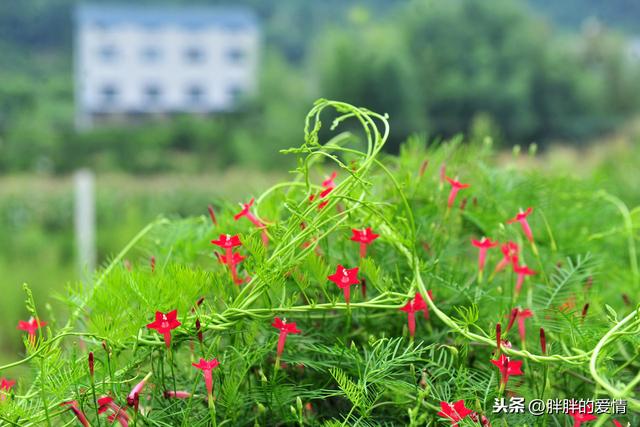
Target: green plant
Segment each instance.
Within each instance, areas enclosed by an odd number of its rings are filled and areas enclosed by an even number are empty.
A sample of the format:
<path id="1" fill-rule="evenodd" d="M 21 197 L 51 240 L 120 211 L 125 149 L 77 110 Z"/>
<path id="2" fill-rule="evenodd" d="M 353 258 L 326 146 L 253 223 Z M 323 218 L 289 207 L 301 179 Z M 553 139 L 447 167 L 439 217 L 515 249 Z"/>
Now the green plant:
<path id="1" fill-rule="evenodd" d="M 70 314 L 65 322 L 53 319 L 32 338 L 25 340 L 26 357 L 0 367 L 0 374 L 7 376 L 12 368 L 29 364 L 32 376 L 24 375 L 0 403 L 0 419 L 12 425 L 62 425 L 73 421 L 76 408 L 95 424 L 107 422 L 93 414 L 101 408 L 123 425 L 123 407 L 130 425 L 435 425 L 449 403 L 462 401 L 468 410 L 459 425 L 479 425 L 485 417 L 498 425 L 569 425 L 569 415 L 492 414 L 493 403 L 506 391 L 529 399 L 625 398 L 630 411 L 640 410 L 637 394 L 640 316 L 637 307 L 622 306 L 620 296 L 625 286 L 638 286 L 634 219 L 621 201 L 590 192 L 589 182 L 524 173 L 491 165 L 491 146 L 484 142 L 464 146 L 459 138 L 437 147 L 427 147 L 415 138 L 395 157 L 380 154 L 389 133 L 386 116 L 338 101 L 318 100 L 306 118 L 304 145 L 284 151 L 299 160 L 294 180 L 276 184 L 254 199 L 252 222 L 232 220 L 236 211 L 222 210 L 214 227 L 205 216 L 179 220 L 158 219 L 140 231 L 133 240 L 88 282 L 71 286 L 66 300 Z M 516 243 L 520 249 L 514 265 L 528 265 L 539 273 L 524 280 L 522 293 L 514 292 L 515 275 L 508 268 L 486 279 L 477 273 L 476 249 L 469 240 L 485 236 Z M 351 266 L 368 286 L 368 295 L 343 300 L 342 291 L 327 279 L 337 265 Z M 527 347 L 509 332 L 509 315 L 518 307 L 530 307 L 535 316 L 528 321 L 529 343 L 542 327 L 547 344 L 540 350 L 533 343 Z M 430 320 L 419 318 L 415 338 L 406 337 L 405 316 L 399 309 L 420 294 L 425 305 L 413 305 Z M 348 119 L 360 125 L 363 137 L 341 132 L 322 144 L 320 137 L 324 119 L 332 112 L 332 131 Z M 518 226 L 504 224 L 522 206 L 535 206 L 528 218 L 534 236 L 529 243 Z M 279 336 L 271 325 L 275 317 L 296 321 L 281 356 L 274 353 Z M 521 365 L 523 374 L 499 383 L 505 372 L 489 363 L 500 354 Z M 363 253 L 349 235 L 368 226 L 381 236 Z M 449 196 L 448 174 L 472 185 L 460 190 L 454 204 Z M 212 371 L 212 397 L 207 399 L 201 373 L 191 365 L 200 359 L 199 368 Z M 627 225 L 607 235 L 619 209 Z M 314 170 L 338 173 L 318 186 Z M 31 296 L 27 307 L 35 319 L 43 318 Z M 487 254 L 487 267 L 498 262 L 497 248 Z M 211 238 L 226 251 L 212 254 Z M 638 423 L 638 414 L 629 414 L 618 418 Z M 600 415 L 596 425 L 603 425 L 610 416 Z M 87 364 L 89 350 L 96 367 Z"/>

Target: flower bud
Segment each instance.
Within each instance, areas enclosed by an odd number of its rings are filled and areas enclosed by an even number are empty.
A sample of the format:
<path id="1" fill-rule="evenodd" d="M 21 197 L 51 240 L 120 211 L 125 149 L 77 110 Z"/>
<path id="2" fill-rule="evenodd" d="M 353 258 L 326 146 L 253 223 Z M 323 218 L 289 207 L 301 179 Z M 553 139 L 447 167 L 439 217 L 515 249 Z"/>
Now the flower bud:
<path id="1" fill-rule="evenodd" d="M 545 333 L 544 328 L 540 328 L 540 340 L 541 350 L 543 354 L 546 354 L 547 349 L 546 346 L 546 337 Z"/>
<path id="2" fill-rule="evenodd" d="M 88 358 L 88 362 L 90 374 L 93 379 L 94 376 L 94 354 L 93 352 L 89 352 Z"/>

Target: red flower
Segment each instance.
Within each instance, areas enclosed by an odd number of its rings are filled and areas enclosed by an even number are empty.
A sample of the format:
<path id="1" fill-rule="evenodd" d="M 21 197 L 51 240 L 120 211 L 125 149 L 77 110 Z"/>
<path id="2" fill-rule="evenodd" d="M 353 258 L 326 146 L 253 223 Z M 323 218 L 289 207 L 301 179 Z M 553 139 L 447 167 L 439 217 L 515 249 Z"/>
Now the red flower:
<path id="1" fill-rule="evenodd" d="M 503 354 L 501 354 L 498 360 L 490 360 L 494 365 L 499 368 L 500 373 L 501 377 L 501 383 L 506 385 L 510 376 L 514 376 L 523 375 L 523 372 L 521 370 L 522 361 L 511 361 L 509 357 L 508 357 Z"/>
<path id="2" fill-rule="evenodd" d="M 252 198 L 248 203 L 241 204 L 242 208 L 240 212 L 234 216 L 234 220 L 236 221 L 243 217 L 247 217 L 253 224 L 259 227 L 263 225 L 250 211 L 250 209 L 253 205 L 256 199 Z"/>
<path id="3" fill-rule="evenodd" d="M 105 412 L 109 409 L 114 405 L 115 405 L 113 398 L 109 396 L 104 396 L 100 398 L 97 401 L 99 407 L 98 412 L 101 414 Z"/>
<path id="4" fill-rule="evenodd" d="M 400 309 L 408 314 L 408 326 L 411 338 L 413 338 L 415 334 L 415 327 L 416 329 L 415 320 L 415 312 L 418 311 L 426 310 L 427 306 L 420 293 L 416 293 L 415 297 L 407 302 L 407 304 Z"/>
<path id="5" fill-rule="evenodd" d="M 525 277 L 528 276 L 534 275 L 537 273 L 524 265 L 522 266 L 514 266 L 514 271 L 517 275 L 517 280 L 515 290 L 516 297 L 519 294 L 522 286 L 524 282 Z"/>
<path id="6" fill-rule="evenodd" d="M 448 208 L 452 207 L 455 201 L 455 199 L 459 190 L 464 189 L 470 187 L 470 184 L 465 184 L 461 183 L 456 179 L 452 179 L 448 177 L 445 176 L 445 179 L 451 184 L 451 188 L 448 199 Z"/>
<path id="7" fill-rule="evenodd" d="M 517 320 L 519 333 L 522 344 L 524 345 L 526 337 L 525 319 L 532 317 L 534 313 L 530 309 L 526 309 L 522 310 L 518 308 L 514 308 L 512 312 L 512 317 Z"/>
<path id="8" fill-rule="evenodd" d="M 621 423 L 616 420 L 613 420 L 614 425 L 617 427 L 623 427 Z"/>
<path id="9" fill-rule="evenodd" d="M 360 257 L 365 259 L 366 253 L 367 245 L 371 244 L 373 241 L 379 237 L 379 234 L 374 234 L 370 226 L 366 228 L 361 230 L 356 229 L 352 229 L 353 236 L 352 234 L 351 240 L 360 243 Z"/>
<path id="10" fill-rule="evenodd" d="M 263 229 L 266 225 L 260 221 L 250 210 L 250 209 L 254 203 L 255 199 L 253 197 L 248 204 L 242 204 L 242 209 L 239 213 L 234 216 L 234 220 L 238 221 L 241 217 L 245 217 L 258 228 Z M 267 234 L 263 230 L 262 237 L 263 242 L 266 246 L 268 243 L 268 238 Z"/>
<path id="11" fill-rule="evenodd" d="M 236 265 L 243 261 L 246 257 L 242 256 L 239 252 L 233 252 L 232 255 L 231 264 Z M 220 254 L 216 252 L 216 258 L 217 256 L 219 262 L 224 265 L 228 265 L 230 264 L 225 254 Z"/>
<path id="12" fill-rule="evenodd" d="M 193 363 L 192 366 L 203 371 L 205 382 L 206 387 L 209 399 L 211 400 L 213 396 L 213 387 L 212 370 L 219 366 L 219 363 L 216 358 L 209 361 L 202 358 L 201 357 L 198 363 Z"/>
<path id="13" fill-rule="evenodd" d="M 191 393 L 187 391 L 178 391 L 166 390 L 163 394 L 164 397 L 168 399 L 170 398 L 183 399 L 188 399 L 192 397 Z"/>
<path id="14" fill-rule="evenodd" d="M 513 308 L 515 309 L 512 309 L 510 314 L 509 317 L 509 321 L 506 332 L 508 333 L 513 325 L 517 317 L 518 313 L 518 308 Z"/>
<path id="15" fill-rule="evenodd" d="M 320 198 L 323 198 L 327 196 L 334 188 L 333 186 L 326 188 L 320 192 Z"/>
<path id="16" fill-rule="evenodd" d="M 329 177 L 322 182 L 322 187 L 324 188 L 319 194 L 319 199 L 325 198 L 336 186 L 334 181 L 337 176 L 337 172 L 333 172 L 330 177 Z M 325 201 L 319 202 L 318 209 L 321 209 L 327 205 L 329 201 Z M 312 202 L 316 199 L 316 195 L 309 195 L 309 201 Z"/>
<path id="17" fill-rule="evenodd" d="M 429 320 L 429 307 L 425 302 L 424 315 L 425 320 Z M 433 295 L 431 290 L 428 290 L 427 293 L 428 298 L 432 301 L 434 300 Z"/>
<path id="18" fill-rule="evenodd" d="M 296 322 L 287 323 L 286 320 L 281 320 L 280 318 L 276 317 L 271 325 L 279 330 L 279 336 L 277 348 L 277 357 L 279 358 L 283 352 L 287 334 L 298 334 L 302 332 L 296 328 Z"/>
<path id="19" fill-rule="evenodd" d="M 489 238 L 483 237 L 480 241 L 472 239 L 471 244 L 479 249 L 479 255 L 478 262 L 479 270 L 481 273 L 484 269 L 486 258 L 486 254 L 489 249 L 494 247 L 498 245 L 498 241 L 492 242 Z"/>
<path id="20" fill-rule="evenodd" d="M 524 233 L 529 241 L 533 243 L 533 237 L 532 232 L 527 220 L 527 216 L 532 213 L 533 210 L 530 206 L 524 213 L 520 208 L 520 212 L 513 218 L 507 221 L 507 224 L 518 222 L 520 223 Z"/>
<path id="21" fill-rule="evenodd" d="M 481 426 L 486 427 L 491 427 L 491 424 L 489 420 L 486 416 L 482 414 L 478 414 L 477 412 L 474 412 L 469 415 L 470 419 L 474 421 L 475 422 L 480 422 Z"/>
<path id="22" fill-rule="evenodd" d="M 233 253 L 233 247 L 242 245 L 237 235 L 231 236 L 228 234 L 221 234 L 218 240 L 212 240 L 211 243 L 225 249 L 225 254 L 222 263 L 228 265 L 231 273 L 232 279 L 235 284 L 240 284 L 244 282 L 238 277 L 237 272 L 235 259 L 237 259 Z M 221 255 L 216 254 L 219 260 L 221 259 Z"/>
<path id="23" fill-rule="evenodd" d="M 114 402 L 113 397 L 105 396 L 98 399 L 98 413 L 100 414 L 104 413 L 110 409 L 113 413 L 108 416 L 108 420 L 112 423 L 116 420 L 124 427 L 128 427 L 129 416 L 126 412 L 126 407 L 121 407 Z"/>
<path id="24" fill-rule="evenodd" d="M 356 229 L 352 229 L 353 234 L 351 238 L 352 241 L 360 242 L 360 258 L 363 259 L 366 257 L 367 246 L 380 236 L 372 232 L 371 226 L 366 228 L 361 230 Z M 366 282 L 363 278 L 362 283 L 362 294 L 363 298 L 366 298 Z"/>
<path id="25" fill-rule="evenodd" d="M 337 172 L 333 171 L 331 175 L 322 182 L 322 186 L 325 188 L 329 188 L 333 189 L 336 186 L 334 180 L 335 180 L 337 176 Z M 320 196 L 323 197 L 325 196 Z"/>
<path id="26" fill-rule="evenodd" d="M 182 324 L 177 320 L 177 309 L 167 313 L 166 314 L 156 310 L 155 317 L 155 321 L 151 323 L 146 325 L 148 329 L 155 329 L 159 333 L 164 336 L 165 343 L 167 348 L 169 348 L 171 343 L 171 331 Z"/>
<path id="27" fill-rule="evenodd" d="M 456 401 L 452 404 L 447 402 L 440 402 L 441 411 L 436 414 L 440 416 L 447 419 L 451 421 L 451 426 L 457 426 L 459 422 L 471 414 L 473 411 L 465 407 L 465 404 L 463 400 Z"/>
<path id="28" fill-rule="evenodd" d="M 328 279 L 334 282 L 339 288 L 343 289 L 344 294 L 346 303 L 349 304 L 350 302 L 350 286 L 354 284 L 358 284 L 360 283 L 357 277 L 359 268 L 357 267 L 350 269 L 345 269 L 342 265 L 338 265 L 336 272 L 332 275 L 328 276 Z"/>
<path id="29" fill-rule="evenodd" d="M 27 331 L 29 336 L 31 339 L 35 338 L 35 334 L 38 328 L 44 327 L 47 323 L 31 317 L 28 321 L 24 321 L 20 320 L 18 323 L 17 329 Z"/>
<path id="30" fill-rule="evenodd" d="M 16 383 L 16 381 L 14 380 L 9 380 L 3 377 L 0 381 L 0 401 L 6 399 L 6 396 Z"/>
<path id="31" fill-rule="evenodd" d="M 137 411 L 137 407 L 139 400 L 139 396 L 141 392 L 145 386 L 148 380 L 151 376 L 153 372 L 149 372 L 139 383 L 135 385 L 127 397 L 127 403 L 128 405 L 136 408 Z"/>
<path id="32" fill-rule="evenodd" d="M 61 403 L 61 406 L 69 406 L 69 408 L 73 412 L 80 423 L 85 427 L 90 427 L 90 424 L 86 416 L 81 410 L 77 401 L 73 400 L 74 401 L 68 401 Z"/>
<path id="33" fill-rule="evenodd" d="M 597 420 L 597 417 L 593 415 L 593 404 L 588 404 L 585 409 L 579 410 L 576 409 L 568 412 L 568 414 L 574 419 L 574 427 L 580 427 L 583 422 L 587 422 Z"/>
<path id="34" fill-rule="evenodd" d="M 503 259 L 497 264 L 495 269 L 494 274 L 499 272 L 505 268 L 509 263 L 516 267 L 518 263 L 519 249 L 518 245 L 515 243 L 510 241 L 501 246 L 501 250 L 503 254 Z"/>
<path id="35" fill-rule="evenodd" d="M 151 272 L 154 272 L 155 270 L 156 260 L 155 256 L 151 256 L 150 261 Z"/>
<path id="36" fill-rule="evenodd" d="M 238 235 L 232 236 L 228 234 L 220 234 L 218 240 L 211 240 L 211 243 L 225 249 L 229 249 L 237 246 L 241 246 L 242 244 L 239 239 Z"/>

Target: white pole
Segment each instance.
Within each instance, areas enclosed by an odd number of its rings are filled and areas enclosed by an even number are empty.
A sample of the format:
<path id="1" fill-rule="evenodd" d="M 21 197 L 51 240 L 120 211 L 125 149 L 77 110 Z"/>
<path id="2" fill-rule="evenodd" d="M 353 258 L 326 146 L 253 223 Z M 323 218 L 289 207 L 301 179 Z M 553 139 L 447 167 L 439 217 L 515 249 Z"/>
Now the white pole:
<path id="1" fill-rule="evenodd" d="M 74 176 L 75 199 L 74 214 L 74 224 L 76 240 L 76 246 L 78 266 L 82 277 L 87 278 L 92 274 L 95 268 L 96 259 L 95 237 L 96 233 L 94 175 L 90 170 L 83 169 L 76 172 Z"/>

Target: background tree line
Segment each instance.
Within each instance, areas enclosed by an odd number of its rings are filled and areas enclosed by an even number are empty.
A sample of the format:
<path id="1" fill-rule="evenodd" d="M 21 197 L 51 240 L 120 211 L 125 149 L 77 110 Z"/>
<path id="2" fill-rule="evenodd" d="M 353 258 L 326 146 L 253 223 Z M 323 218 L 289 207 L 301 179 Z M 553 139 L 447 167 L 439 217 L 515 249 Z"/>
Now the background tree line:
<path id="1" fill-rule="evenodd" d="M 581 143 L 611 130 L 635 115 L 640 105 L 639 62 L 627 55 L 632 17 L 640 18 L 640 7 L 627 0 L 616 0 L 603 4 L 589 0 L 565 2 L 496 0 L 416 1 L 403 2 L 382 0 L 305 2 L 293 0 L 241 0 L 259 15 L 264 35 L 259 92 L 255 98 L 245 99 L 242 112 L 203 118 L 186 116 L 129 126 L 115 125 L 77 134 L 73 127 L 73 77 L 72 72 L 73 0 L 26 0 L 0 3 L 0 157 L 0 172 L 22 171 L 65 172 L 81 166 L 147 173 L 168 170 L 209 170 L 239 164 L 266 168 L 282 162 L 277 150 L 295 144 L 301 137 L 300 124 L 312 100 L 320 96 L 341 99 L 391 114 L 392 150 L 411 133 L 421 132 L 430 137 L 447 137 L 461 131 L 473 135 L 492 134 L 501 144 L 558 141 Z M 226 4 L 220 1 L 199 1 L 204 4 Z M 586 19 L 591 15 L 599 16 L 600 21 Z M 173 4 L 195 4 L 176 0 Z M 155 5 L 167 2 L 143 1 Z"/>

